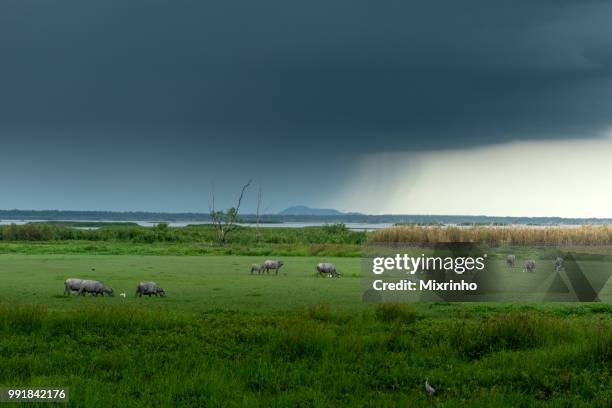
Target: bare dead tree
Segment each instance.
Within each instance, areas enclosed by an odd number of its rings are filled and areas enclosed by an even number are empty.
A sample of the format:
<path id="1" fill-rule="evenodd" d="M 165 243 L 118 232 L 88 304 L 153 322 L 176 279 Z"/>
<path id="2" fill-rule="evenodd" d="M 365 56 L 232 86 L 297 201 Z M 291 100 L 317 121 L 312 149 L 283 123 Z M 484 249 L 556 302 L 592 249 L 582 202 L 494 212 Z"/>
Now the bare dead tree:
<path id="1" fill-rule="evenodd" d="M 262 202 L 262 198 L 263 194 L 261 185 L 259 185 L 258 192 L 258 197 L 256 215 L 256 228 L 257 242 L 259 245 L 261 237 L 260 224 L 260 210 Z"/>
<path id="2" fill-rule="evenodd" d="M 211 204 L 209 210 L 211 220 L 217 232 L 218 240 L 220 245 L 224 245 L 227 241 L 229 234 L 238 228 L 237 224 L 239 217 L 239 211 L 245 192 L 252 182 L 250 179 L 242 188 L 236 206 L 228 209 L 227 211 L 220 210 L 216 210 L 215 205 L 215 200 L 214 183 L 212 184 L 211 193 Z"/>

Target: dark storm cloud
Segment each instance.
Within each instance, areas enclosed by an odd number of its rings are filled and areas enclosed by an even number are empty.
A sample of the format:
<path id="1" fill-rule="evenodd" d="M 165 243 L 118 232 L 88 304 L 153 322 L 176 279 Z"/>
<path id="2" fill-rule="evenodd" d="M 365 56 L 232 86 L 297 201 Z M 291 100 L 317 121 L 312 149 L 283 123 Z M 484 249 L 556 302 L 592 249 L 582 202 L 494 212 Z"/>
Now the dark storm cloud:
<path id="1" fill-rule="evenodd" d="M 268 181 L 268 195 L 276 209 L 333 192 L 351 176 L 351 162 L 362 153 L 484 145 L 518 139 L 593 138 L 612 125 L 612 1 L 577 0 L 351 1 L 228 0 L 218 1 L 104 0 L 4 0 L 0 2 L 0 136 L 4 158 L 0 163 L 0 179 L 20 200 L 3 206 L 77 208 L 198 210 L 206 200 L 206 185 L 213 178 L 230 193 L 249 176 Z"/>
<path id="2" fill-rule="evenodd" d="M 365 151 L 493 143 L 519 138 L 589 137 L 610 126 L 612 57 L 611 1 L 483 1 L 227 1 L 209 2 L 183 1 L 40 1 L 4 0 L 0 6 L 0 121 L 5 128 L 136 128 L 146 134 L 147 129 L 163 128 L 190 134 L 183 139 L 216 137 L 212 145 L 229 138 L 238 143 L 248 143 L 255 137 L 261 142 L 315 146 L 319 143 Z"/>

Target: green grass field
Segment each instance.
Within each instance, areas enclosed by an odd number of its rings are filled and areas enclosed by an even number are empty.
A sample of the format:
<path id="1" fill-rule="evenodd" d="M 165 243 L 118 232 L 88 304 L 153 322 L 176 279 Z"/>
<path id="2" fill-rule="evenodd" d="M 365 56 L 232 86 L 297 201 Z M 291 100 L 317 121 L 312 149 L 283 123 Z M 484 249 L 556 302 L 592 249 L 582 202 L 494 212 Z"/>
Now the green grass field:
<path id="1" fill-rule="evenodd" d="M 612 307 L 605 304 L 469 304 L 423 303 L 378 306 L 361 302 L 360 258 L 287 257 L 279 276 L 251 276 L 250 264 L 266 257 L 232 256 L 170 256 L 59 254 L 4 254 L 0 256 L 0 386 L 70 386 L 72 406 L 195 406 L 488 406 L 609 406 L 612 399 Z M 63 280 L 68 277 L 99 278 L 119 292 L 126 291 L 127 298 L 63 296 Z M 167 298 L 134 298 L 134 290 L 139 280 L 155 280 L 167 290 Z M 317 261 L 334 261 L 346 277 L 339 279 L 315 278 L 314 268 Z M 439 390 L 436 396 L 428 396 L 423 389 L 426 377 Z"/>
<path id="2" fill-rule="evenodd" d="M 287 258 L 277 277 L 272 270 L 269 275 L 250 275 L 251 263 L 262 262 L 266 258 L 239 256 L 119 256 L 95 255 L 0 255 L 0 277 L 2 284 L 0 300 L 12 304 L 43 304 L 54 310 L 67 310 L 93 304 L 135 307 L 148 309 L 152 307 L 177 311 L 192 311 L 199 312 L 214 309 L 225 309 L 254 312 L 287 311 L 324 302 L 334 302 L 343 307 L 353 309 L 362 307 L 359 273 L 360 269 L 360 258 L 323 258 L 328 261 L 333 262 L 345 273 L 346 279 L 316 279 L 315 266 L 318 258 L 298 257 Z M 99 279 L 114 288 L 116 295 L 124 291 L 128 297 L 100 298 L 80 297 L 75 295 L 68 297 L 63 296 L 63 281 L 69 277 Z M 136 286 L 141 280 L 154 280 L 166 290 L 168 296 L 164 298 L 138 299 L 134 297 Z"/>

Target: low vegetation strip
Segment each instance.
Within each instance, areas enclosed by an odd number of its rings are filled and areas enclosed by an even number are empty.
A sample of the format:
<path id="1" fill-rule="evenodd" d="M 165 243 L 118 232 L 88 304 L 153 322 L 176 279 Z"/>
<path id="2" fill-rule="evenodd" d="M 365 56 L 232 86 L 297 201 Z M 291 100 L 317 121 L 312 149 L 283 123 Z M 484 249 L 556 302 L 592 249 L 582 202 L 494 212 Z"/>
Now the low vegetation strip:
<path id="1" fill-rule="evenodd" d="M 428 244 L 454 242 L 469 242 L 493 245 L 529 245 L 533 244 L 566 246 L 579 245 L 612 245 L 612 227 L 606 225 L 602 226 L 560 227 L 522 227 L 518 226 L 506 227 L 444 227 L 400 226 L 378 230 L 369 234 L 367 242 L 384 244 L 393 243 Z"/>
<path id="2" fill-rule="evenodd" d="M 362 257 L 362 246 L 346 244 L 263 244 L 250 246 L 246 245 L 230 244 L 222 246 L 205 243 L 158 242 L 148 243 L 134 243 L 119 241 L 87 241 L 65 240 L 63 241 L 40 241 L 36 242 L 10 241 L 0 241 L 0 254 L 80 254 L 113 255 L 183 255 L 187 256 L 210 255 L 273 256 L 310 256 L 333 257 Z"/>
<path id="3" fill-rule="evenodd" d="M 111 406 L 406 406 L 438 405 L 529 406 L 542 402 L 566 406 L 585 405 L 607 407 L 612 397 L 612 316 L 607 308 L 561 318 L 558 314 L 517 308 L 507 311 L 449 316 L 442 310 L 436 314 L 424 313 L 407 305 L 388 305 L 359 312 L 320 303 L 300 310 L 265 315 L 234 312 L 226 309 L 192 313 L 163 310 L 150 311 L 127 307 L 85 307 L 59 313 L 42 306 L 0 305 L 0 385 L 37 386 L 52 383 L 70 386 L 72 406 L 106 407 Z M 426 377 L 437 391 L 435 396 L 428 395 L 423 388 Z"/>
<path id="4" fill-rule="evenodd" d="M 470 242 L 494 245 L 528 245 L 532 244 L 565 245 L 612 245 L 612 226 L 551 227 L 491 226 L 459 227 L 435 226 L 399 226 L 377 230 L 372 232 L 352 231 L 342 224 L 333 224 L 319 227 L 290 228 L 278 227 L 272 228 L 238 227 L 226 244 L 238 246 L 319 244 L 342 245 L 363 245 L 367 243 L 397 243 L 426 244 L 448 242 Z M 145 227 L 126 223 L 125 225 L 114 224 L 97 227 L 78 227 L 53 223 L 32 223 L 23 225 L 8 225 L 0 226 L 0 240 L 6 242 L 90 241 L 111 242 L 127 242 L 137 244 L 168 243 L 193 243 L 211 245 L 218 245 L 217 233 L 212 225 L 192 225 L 184 227 L 170 227 L 164 223 L 153 227 Z"/>
<path id="5" fill-rule="evenodd" d="M 153 227 L 146 227 L 128 224 L 123 226 L 111 225 L 98 228 L 83 228 L 51 223 L 32 223 L 23 225 L 10 225 L 0 226 L 0 237 L 2 241 L 114 241 L 137 243 L 154 243 L 161 242 L 184 243 L 197 243 L 213 245 L 219 244 L 217 233 L 212 225 L 197 225 L 182 227 L 170 227 L 166 224 L 159 224 Z M 359 231 L 352 231 L 342 224 L 333 224 L 320 227 L 290 228 L 271 228 L 237 227 L 227 244 L 238 245 L 287 244 L 340 244 L 357 245 L 364 244 L 367 240 L 367 232 Z"/>

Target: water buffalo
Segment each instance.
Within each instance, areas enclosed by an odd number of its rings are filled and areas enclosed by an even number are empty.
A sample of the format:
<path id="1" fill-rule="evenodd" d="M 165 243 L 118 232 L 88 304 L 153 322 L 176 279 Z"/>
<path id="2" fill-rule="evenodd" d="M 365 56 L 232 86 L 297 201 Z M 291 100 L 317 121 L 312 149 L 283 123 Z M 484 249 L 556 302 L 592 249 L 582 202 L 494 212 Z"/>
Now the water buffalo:
<path id="1" fill-rule="evenodd" d="M 269 269 L 275 270 L 277 276 L 279 269 L 283 266 L 283 262 L 278 260 L 267 260 L 263 263 L 262 267 L 262 271 L 267 271 L 265 272 L 269 274 Z"/>
<path id="2" fill-rule="evenodd" d="M 83 280 L 81 279 L 71 278 L 69 278 L 65 280 L 64 285 L 64 295 L 70 295 L 72 291 L 74 291 L 78 292 L 80 288 L 81 284 Z"/>
<path id="3" fill-rule="evenodd" d="M 532 272 L 535 270 L 536 264 L 534 260 L 527 260 L 525 264 L 524 271 L 531 272 Z"/>
<path id="4" fill-rule="evenodd" d="M 251 272 L 249 273 L 254 274 L 252 273 L 256 272 L 259 274 L 261 274 L 263 270 L 264 270 L 263 265 L 257 264 L 252 264 L 251 267 Z"/>
<path id="5" fill-rule="evenodd" d="M 330 263 L 319 263 L 316 267 L 318 274 L 317 276 L 324 276 L 326 273 L 328 277 L 338 277 L 338 279 L 341 275 L 337 270 L 335 265 Z"/>
<path id="6" fill-rule="evenodd" d="M 110 296 L 114 296 L 114 292 L 113 289 L 103 284 L 102 282 L 93 280 L 83 280 L 80 285 L 79 290 L 79 295 L 85 296 L 86 293 L 90 293 L 94 296 L 107 294 Z"/>
<path id="7" fill-rule="evenodd" d="M 140 282 L 137 287 L 136 292 L 136 296 L 141 297 L 143 295 L 147 295 L 150 297 L 151 295 L 164 297 L 166 295 L 164 289 L 159 286 L 154 282 Z"/>
<path id="8" fill-rule="evenodd" d="M 516 258 L 515 255 L 508 255 L 506 258 L 506 264 L 509 268 L 513 268 L 515 265 Z"/>

